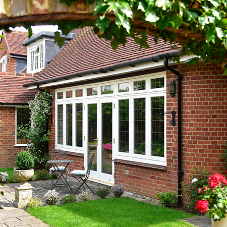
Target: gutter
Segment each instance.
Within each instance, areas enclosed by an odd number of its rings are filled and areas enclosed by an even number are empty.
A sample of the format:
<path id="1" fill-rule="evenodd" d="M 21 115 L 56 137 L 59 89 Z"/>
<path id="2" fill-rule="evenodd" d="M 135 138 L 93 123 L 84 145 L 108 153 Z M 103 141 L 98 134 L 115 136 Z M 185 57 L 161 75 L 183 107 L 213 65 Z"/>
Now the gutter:
<path id="1" fill-rule="evenodd" d="M 168 66 L 168 58 L 165 58 L 164 61 L 164 65 L 166 69 L 177 75 L 177 87 L 178 105 L 178 174 L 178 208 L 179 208 L 181 204 L 182 192 L 182 177 L 184 174 L 184 172 L 182 170 L 182 157 L 181 152 L 182 144 L 181 133 L 182 135 L 181 124 L 181 81 L 183 78 L 179 72 L 173 69 Z"/>
<path id="2" fill-rule="evenodd" d="M 23 87 L 35 86 L 48 83 L 55 82 L 62 80 L 67 80 L 71 78 L 77 77 L 81 77 L 85 75 L 90 74 L 106 73 L 109 71 L 113 71 L 118 68 L 126 67 L 128 66 L 135 67 L 135 65 L 139 64 L 153 61 L 154 62 L 158 62 L 159 60 L 163 60 L 166 58 L 171 58 L 176 57 L 180 55 L 181 51 L 176 51 L 172 52 L 158 55 L 153 55 L 149 57 L 126 62 L 120 63 L 110 66 L 92 70 L 88 70 L 67 75 L 55 78 L 48 79 L 35 82 L 31 82 L 23 85 Z"/>

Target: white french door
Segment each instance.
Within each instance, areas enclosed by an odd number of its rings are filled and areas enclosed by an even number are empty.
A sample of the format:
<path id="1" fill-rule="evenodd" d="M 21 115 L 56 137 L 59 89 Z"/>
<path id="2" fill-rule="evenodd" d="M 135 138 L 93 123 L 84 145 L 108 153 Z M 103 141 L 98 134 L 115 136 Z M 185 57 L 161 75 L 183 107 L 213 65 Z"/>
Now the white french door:
<path id="1" fill-rule="evenodd" d="M 92 99 L 86 100 L 85 109 L 86 116 L 85 119 L 85 133 L 86 131 L 85 144 L 85 163 L 86 167 L 88 163 L 92 154 L 95 153 L 94 159 L 91 170 L 90 177 L 91 179 L 102 182 L 109 183 L 113 184 L 114 182 L 113 173 L 114 175 L 114 164 L 112 160 L 112 153 L 114 148 L 113 139 L 113 122 L 114 116 L 113 118 L 114 113 L 113 108 L 113 100 L 109 98 L 107 99 Z"/>

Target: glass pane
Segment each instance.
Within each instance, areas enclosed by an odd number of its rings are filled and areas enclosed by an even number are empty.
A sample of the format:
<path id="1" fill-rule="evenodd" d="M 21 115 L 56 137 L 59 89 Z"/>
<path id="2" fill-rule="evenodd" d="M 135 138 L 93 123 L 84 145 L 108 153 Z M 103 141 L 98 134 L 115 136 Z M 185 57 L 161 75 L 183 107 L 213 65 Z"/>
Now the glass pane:
<path id="1" fill-rule="evenodd" d="M 63 144 L 63 105 L 58 105 L 57 108 L 57 114 L 58 118 L 57 123 L 58 123 L 57 130 L 57 143 L 59 144 Z"/>
<path id="2" fill-rule="evenodd" d="M 129 153 L 129 101 L 128 99 L 126 100 L 119 100 L 119 152 L 124 152 Z"/>
<path id="3" fill-rule="evenodd" d="M 77 89 L 79 90 L 75 90 L 75 97 L 82 97 L 83 95 L 83 89 Z"/>
<path id="4" fill-rule="evenodd" d="M 30 112 L 29 108 L 17 108 L 17 127 L 22 129 L 24 128 L 28 128 L 30 124 L 29 120 L 30 118 Z M 17 144 L 27 144 L 28 142 L 26 138 L 25 137 L 25 133 L 24 135 L 23 130 L 19 130 L 21 131 L 17 131 Z"/>
<path id="5" fill-rule="evenodd" d="M 134 153 L 136 154 L 140 154 L 145 155 L 145 98 L 137 98 L 139 99 L 134 99 Z"/>
<path id="6" fill-rule="evenodd" d="M 63 92 L 57 92 L 57 99 L 63 99 Z"/>
<path id="7" fill-rule="evenodd" d="M 112 103 L 103 103 L 102 106 L 102 146 L 102 171 L 103 173 L 112 174 Z"/>
<path id="8" fill-rule="evenodd" d="M 113 85 L 105 85 L 107 86 L 102 86 L 101 89 L 101 94 L 108 94 L 113 93 Z"/>
<path id="9" fill-rule="evenodd" d="M 67 104 L 66 107 L 66 145 L 72 146 L 72 104 Z"/>
<path id="10" fill-rule="evenodd" d="M 121 92 L 128 92 L 129 90 L 129 83 L 121 83 L 119 84 L 118 85 L 118 91 Z"/>
<path id="11" fill-rule="evenodd" d="M 144 80 L 140 81 L 135 81 L 134 84 L 134 91 L 143 90 L 147 89 L 145 88 L 146 84 L 146 81 Z"/>
<path id="12" fill-rule="evenodd" d="M 88 160 L 90 160 L 91 156 L 93 153 L 95 154 L 91 169 L 92 170 L 97 171 L 97 104 L 89 104 L 88 107 Z"/>
<path id="13" fill-rule="evenodd" d="M 160 88 L 164 87 L 164 77 L 161 78 L 151 79 L 151 89 Z"/>
<path id="14" fill-rule="evenodd" d="M 87 96 L 91 96 L 96 95 L 98 94 L 97 89 L 97 87 L 93 87 L 95 88 L 87 88 Z"/>
<path id="15" fill-rule="evenodd" d="M 83 146 L 83 129 L 82 131 L 83 125 L 83 104 L 81 103 L 76 103 L 76 146 L 81 147 Z"/>
<path id="16" fill-rule="evenodd" d="M 72 91 L 66 91 L 66 98 L 72 98 Z"/>
<path id="17" fill-rule="evenodd" d="M 152 126 L 151 141 L 152 141 L 151 148 L 151 155 L 155 156 L 159 156 L 164 157 L 164 116 L 163 118 L 164 110 L 164 97 L 154 97 L 152 98 L 151 99 L 151 103 L 152 123 L 151 128 Z"/>

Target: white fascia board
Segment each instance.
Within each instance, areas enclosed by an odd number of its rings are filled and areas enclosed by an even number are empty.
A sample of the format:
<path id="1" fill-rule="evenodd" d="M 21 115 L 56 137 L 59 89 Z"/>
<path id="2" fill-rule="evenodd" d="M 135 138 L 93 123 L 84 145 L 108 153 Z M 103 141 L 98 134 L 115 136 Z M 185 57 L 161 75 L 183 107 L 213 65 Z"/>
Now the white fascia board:
<path id="1" fill-rule="evenodd" d="M 67 80 L 61 80 L 56 82 L 52 82 L 45 84 L 40 84 L 39 87 L 42 88 L 49 87 L 53 86 L 64 85 L 72 83 L 90 80 L 95 79 L 108 77 L 112 76 L 116 76 L 124 74 L 129 73 L 140 71 L 143 71 L 151 69 L 160 68 L 160 66 L 164 66 L 163 60 L 161 60 L 157 62 L 148 62 L 140 64 L 138 64 L 133 67 L 129 66 L 116 69 L 113 71 L 109 71 L 106 73 L 101 73 L 101 72 L 97 74 L 89 74 L 79 77 L 72 78 Z M 183 56 L 180 58 L 180 62 L 183 63 L 190 58 L 192 58 L 192 56 L 188 56 L 187 54 L 187 56 Z M 171 59 L 169 59 L 169 65 L 174 65 L 179 63 L 175 62 Z M 30 86 L 32 87 L 28 87 L 28 90 L 36 89 L 38 87 L 34 86 Z"/>

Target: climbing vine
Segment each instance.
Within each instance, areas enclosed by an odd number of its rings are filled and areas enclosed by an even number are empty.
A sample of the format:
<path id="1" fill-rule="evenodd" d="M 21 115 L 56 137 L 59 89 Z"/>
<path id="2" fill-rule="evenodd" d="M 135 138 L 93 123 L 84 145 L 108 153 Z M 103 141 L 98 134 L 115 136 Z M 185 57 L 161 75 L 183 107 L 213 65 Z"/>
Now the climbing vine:
<path id="1" fill-rule="evenodd" d="M 50 99 L 52 98 L 51 94 L 45 91 L 46 92 L 40 92 L 36 94 L 35 99 L 30 101 L 29 103 L 29 107 L 31 116 L 30 121 L 31 119 L 31 126 L 26 126 L 28 125 L 18 127 L 18 132 L 19 136 L 22 132 L 24 136 L 29 142 L 28 145 L 28 149 L 30 153 L 34 156 L 35 160 L 35 168 L 38 169 L 42 169 L 45 165 L 49 157 L 48 156 L 48 146 L 47 142 L 49 141 L 48 135 L 49 137 L 48 124 L 48 117 L 51 113 L 51 108 Z"/>

